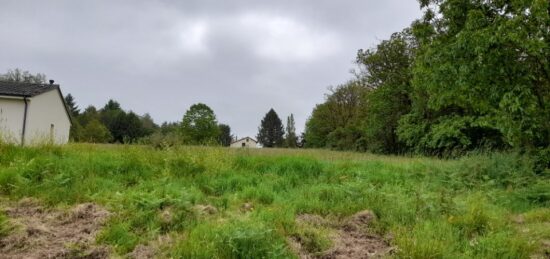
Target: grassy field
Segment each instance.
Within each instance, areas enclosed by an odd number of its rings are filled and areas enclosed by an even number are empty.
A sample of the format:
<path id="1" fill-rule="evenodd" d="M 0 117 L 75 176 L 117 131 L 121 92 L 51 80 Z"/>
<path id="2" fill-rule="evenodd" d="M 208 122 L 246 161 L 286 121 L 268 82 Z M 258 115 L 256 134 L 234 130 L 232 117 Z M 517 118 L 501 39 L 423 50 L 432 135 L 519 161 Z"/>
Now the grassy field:
<path id="1" fill-rule="evenodd" d="M 232 150 L 224 148 L 191 147 L 157 150 L 147 147 L 73 144 L 63 147 L 22 148 L 11 146 L 0 146 L 0 191 L 4 208 L 23 198 L 33 197 L 49 207 L 65 208 L 90 201 L 112 212 L 107 223 L 101 230 L 95 241 L 112 248 L 112 256 L 125 256 L 139 245 L 153 247 L 158 257 L 190 258 L 292 258 L 298 256 L 289 244 L 289 240 L 298 240 L 309 255 L 320 255 L 332 246 L 332 226 L 360 211 L 371 210 L 378 218 L 369 224 L 369 230 L 383 238 L 394 248 L 390 258 L 548 258 L 550 251 L 550 179 L 548 170 L 536 175 L 528 159 L 516 154 L 477 155 L 449 161 L 426 158 L 411 158 L 314 150 Z M 326 225 L 299 224 L 296 219 L 301 215 L 315 215 L 331 223 Z M 0 238 L 14 231 L 9 218 L 3 212 L 0 216 Z"/>

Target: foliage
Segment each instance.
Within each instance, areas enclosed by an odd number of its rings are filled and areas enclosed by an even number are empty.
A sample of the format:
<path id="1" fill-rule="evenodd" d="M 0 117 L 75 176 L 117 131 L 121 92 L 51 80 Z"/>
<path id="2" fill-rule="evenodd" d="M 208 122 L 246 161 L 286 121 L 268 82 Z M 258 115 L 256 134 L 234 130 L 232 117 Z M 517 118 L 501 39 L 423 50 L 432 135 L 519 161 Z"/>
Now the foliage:
<path id="1" fill-rule="evenodd" d="M 263 145 L 263 147 L 269 148 L 276 147 L 280 147 L 283 145 L 284 139 L 283 137 L 285 133 L 282 122 L 275 111 L 271 108 L 262 120 L 261 124 L 258 130 L 259 131 L 257 137 L 259 143 Z"/>
<path id="2" fill-rule="evenodd" d="M 113 138 L 109 130 L 97 119 L 93 119 L 87 123 L 85 127 L 83 128 L 78 140 L 91 143 L 103 143 L 110 142 Z"/>
<path id="3" fill-rule="evenodd" d="M 493 150 L 516 149 L 532 153 L 539 149 L 547 148 L 550 144 L 550 31 L 550 2 L 542 0 L 494 1 L 460 0 L 423 0 L 419 2 L 425 13 L 423 18 L 414 22 L 411 27 L 392 35 L 390 39 L 380 42 L 375 48 L 357 51 L 357 62 L 359 69 L 355 82 L 367 91 L 352 92 L 352 99 L 358 100 L 353 108 L 339 109 L 338 91 L 331 91 L 325 102 L 316 106 L 307 122 L 305 135 L 306 147 L 325 147 L 350 150 L 367 150 L 379 153 L 397 153 L 410 152 L 442 156 L 458 156 L 477 150 Z"/>
<path id="4" fill-rule="evenodd" d="M 207 144 L 215 142 L 218 138 L 220 132 L 215 115 L 212 109 L 206 105 L 201 103 L 198 103 L 191 106 L 184 116 L 181 125 L 181 131 L 185 142 L 191 144 Z"/>
<path id="5" fill-rule="evenodd" d="M 118 112 L 114 118 L 114 121 L 112 121 L 110 131 L 113 136 L 113 141 L 121 143 L 131 143 L 144 136 L 146 133 L 141 120 L 135 113 L 131 112 Z"/>
<path id="6" fill-rule="evenodd" d="M 218 141 L 221 145 L 226 147 L 230 145 L 233 140 L 233 136 L 231 133 L 231 129 L 229 125 L 224 124 L 220 124 L 218 125 L 220 134 L 219 133 Z"/>
<path id="7" fill-rule="evenodd" d="M 297 146 L 298 139 L 297 138 L 295 124 L 294 117 L 292 113 L 291 115 L 287 117 L 286 133 L 285 138 L 284 140 L 285 144 L 284 146 L 288 148 L 296 148 Z"/>
<path id="8" fill-rule="evenodd" d="M 64 99 L 65 99 L 65 103 L 67 106 L 70 112 L 70 115 L 74 118 L 75 118 L 80 114 L 80 110 L 77 105 L 73 96 L 70 93 L 66 95 Z"/>
<path id="9" fill-rule="evenodd" d="M 81 114 L 73 98 L 70 94 L 65 97 L 73 118 L 70 133 L 71 139 L 76 142 L 107 143 L 107 142 L 132 143 L 155 132 L 158 128 L 149 114 L 139 116 L 131 111 L 127 112 L 122 109 L 119 103 L 110 99 L 102 109 L 98 110 L 93 106 L 88 106 Z"/>
<path id="10" fill-rule="evenodd" d="M 416 43 L 409 31 L 393 34 L 389 40 L 382 41 L 375 49 L 363 51 L 359 50 L 357 57 L 357 62 L 361 69 L 360 77 L 370 90 L 366 97 L 365 105 L 361 108 L 368 113 L 363 122 L 362 128 L 365 132 L 366 149 L 374 152 L 385 153 L 399 153 L 405 150 L 403 143 L 397 137 L 398 122 L 402 116 L 410 111 L 411 102 L 410 98 L 412 73 L 411 68 L 415 55 Z"/>
<path id="11" fill-rule="evenodd" d="M 549 145 L 550 127 L 549 122 L 550 74 L 548 60 L 550 45 L 548 39 L 549 22 L 548 1 L 517 1 L 511 6 L 502 1 L 422 1 L 426 11 L 425 19 L 416 23 L 413 29 L 421 44 L 413 71 L 413 107 L 411 113 L 400 122 L 399 137 L 418 151 L 430 153 L 445 153 L 483 148 L 501 148 L 509 146 L 520 148 Z"/>
<path id="12" fill-rule="evenodd" d="M 353 150 L 359 147 L 363 133 L 358 129 L 364 116 L 362 110 L 364 103 L 364 97 L 368 89 L 362 85 L 359 81 L 351 81 L 346 84 L 330 89 L 331 93 L 326 98 L 325 103 L 317 105 L 307 122 L 304 136 L 306 147 L 315 148 L 328 147 L 343 150 Z"/>

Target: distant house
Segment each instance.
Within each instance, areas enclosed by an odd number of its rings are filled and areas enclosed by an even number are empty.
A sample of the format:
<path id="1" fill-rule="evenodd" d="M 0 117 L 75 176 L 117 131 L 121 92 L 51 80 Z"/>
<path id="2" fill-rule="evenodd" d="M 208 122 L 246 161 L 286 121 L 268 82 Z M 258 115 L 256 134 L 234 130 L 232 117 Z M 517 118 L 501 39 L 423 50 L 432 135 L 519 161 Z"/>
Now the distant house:
<path id="1" fill-rule="evenodd" d="M 0 139 L 5 142 L 15 143 L 22 145 L 29 145 L 43 143 L 64 144 L 68 142 L 71 123 L 71 119 L 69 111 L 67 107 L 59 86 L 50 79 L 50 84 L 39 84 L 23 83 L 0 81 Z"/>
<path id="2" fill-rule="evenodd" d="M 230 147 L 235 148 L 258 148 L 258 143 L 256 140 L 249 137 L 246 137 L 235 141 L 231 143 Z"/>

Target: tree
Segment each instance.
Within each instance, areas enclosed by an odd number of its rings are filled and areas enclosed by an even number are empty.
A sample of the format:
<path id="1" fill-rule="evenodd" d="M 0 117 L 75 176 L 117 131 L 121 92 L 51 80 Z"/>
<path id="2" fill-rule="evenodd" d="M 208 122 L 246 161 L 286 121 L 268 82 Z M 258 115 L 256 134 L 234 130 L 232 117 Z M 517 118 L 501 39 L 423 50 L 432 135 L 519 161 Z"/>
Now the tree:
<path id="1" fill-rule="evenodd" d="M 149 135 L 156 131 L 159 127 L 154 121 L 150 114 L 146 113 L 142 116 L 140 116 L 143 132 L 144 135 Z"/>
<path id="2" fill-rule="evenodd" d="M 82 138 L 81 141 L 84 141 L 92 143 L 103 143 L 108 142 L 110 141 L 112 136 L 111 135 L 108 129 L 97 119 L 92 119 L 92 120 L 88 122 L 86 126 L 84 127 L 81 138 Z"/>
<path id="3" fill-rule="evenodd" d="M 99 112 L 101 122 L 108 128 L 111 133 L 113 137 L 113 141 L 122 143 L 125 135 L 120 130 L 127 127 L 120 125 L 125 118 L 125 113 L 122 109 L 120 105 L 117 101 L 110 99 L 105 105 Z"/>
<path id="4" fill-rule="evenodd" d="M 73 97 L 70 93 L 65 96 L 65 102 L 68 107 L 69 110 L 72 117 L 75 118 L 79 115 L 80 111 L 80 110 L 76 104 L 74 97 Z"/>
<path id="5" fill-rule="evenodd" d="M 78 118 L 78 120 L 82 126 L 86 126 L 89 122 L 95 119 L 100 120 L 100 115 L 96 108 L 92 105 L 89 105 L 84 111 Z"/>
<path id="6" fill-rule="evenodd" d="M 219 143 L 223 146 L 230 146 L 231 143 L 233 139 L 233 137 L 231 134 L 231 130 L 229 125 L 223 124 L 219 124 L 219 128 L 220 134 L 218 139 Z"/>
<path id="7" fill-rule="evenodd" d="M 181 127 L 180 123 L 178 122 L 163 122 L 160 127 L 160 132 L 165 135 L 171 133 L 175 133 L 180 131 Z"/>
<path id="8" fill-rule="evenodd" d="M 112 141 L 122 143 L 129 143 L 133 142 L 142 137 L 146 134 L 143 128 L 142 122 L 137 114 L 131 111 L 128 113 L 122 111 L 117 113 L 111 122 L 110 131 L 113 137 Z"/>
<path id="9" fill-rule="evenodd" d="M 261 122 L 261 126 L 259 128 L 259 132 L 257 136 L 258 140 L 263 146 L 268 148 L 277 147 L 282 147 L 284 139 L 283 138 L 284 134 L 285 134 L 282 122 L 281 121 L 276 112 L 272 109 L 270 109 Z"/>
<path id="10" fill-rule="evenodd" d="M 220 130 L 217 123 L 216 117 L 212 109 L 206 105 L 201 103 L 198 103 L 191 106 L 184 116 L 181 125 L 181 132 L 186 143 L 195 144 L 209 144 L 217 141 L 220 133 Z"/>
<path id="11" fill-rule="evenodd" d="M 364 119 L 364 104 L 365 96 L 368 90 L 360 81 L 350 81 L 347 83 L 330 89 L 331 93 L 326 96 L 325 102 L 316 106 L 307 122 L 304 137 L 305 147 L 312 148 L 321 148 L 328 147 L 341 150 L 360 150 L 364 149 L 361 143 L 362 139 L 362 135 L 361 126 Z"/>
<path id="12" fill-rule="evenodd" d="M 291 115 L 287 117 L 286 133 L 285 140 L 285 146 L 289 148 L 296 148 L 297 146 L 297 137 L 296 133 L 294 117 L 292 113 Z"/>
<path id="13" fill-rule="evenodd" d="M 24 71 L 18 68 L 12 70 L 8 70 L 7 74 L 0 75 L 0 80 L 4 81 L 8 81 L 26 83 L 45 84 L 46 82 L 46 78 L 45 74 L 38 73 L 36 74 L 32 74 L 28 71 Z"/>
<path id="14" fill-rule="evenodd" d="M 398 123 L 402 116 L 410 112 L 411 106 L 411 97 L 412 65 L 414 61 L 416 46 L 415 38 L 411 35 L 410 30 L 406 29 L 402 32 L 393 34 L 389 40 L 384 40 L 373 49 L 364 51 L 359 49 L 357 56 L 357 62 L 361 69 L 360 78 L 370 90 L 366 96 L 364 111 L 365 115 L 362 127 L 365 137 L 366 148 L 373 152 L 390 153 L 398 153 L 404 151 L 405 145 L 398 139 L 397 132 Z"/>
<path id="15" fill-rule="evenodd" d="M 413 84 L 411 113 L 403 117 L 399 122 L 398 133 L 400 139 L 419 152 L 438 154 L 454 154 L 478 148 L 505 148 L 509 146 L 523 148 L 549 145 L 550 139 L 550 38 L 550 23 L 549 2 L 520 0 L 511 4 L 507 1 L 438 0 L 421 0 L 425 13 L 424 19 L 414 24 L 413 31 L 420 44 L 413 71 Z"/>
<path id="16" fill-rule="evenodd" d="M 72 122 L 70 130 L 70 139 L 73 141 L 79 141 L 81 137 L 83 129 L 79 122 L 78 118 L 80 111 L 75 101 L 73 96 L 71 94 L 67 94 L 64 99 L 70 114 Z"/>

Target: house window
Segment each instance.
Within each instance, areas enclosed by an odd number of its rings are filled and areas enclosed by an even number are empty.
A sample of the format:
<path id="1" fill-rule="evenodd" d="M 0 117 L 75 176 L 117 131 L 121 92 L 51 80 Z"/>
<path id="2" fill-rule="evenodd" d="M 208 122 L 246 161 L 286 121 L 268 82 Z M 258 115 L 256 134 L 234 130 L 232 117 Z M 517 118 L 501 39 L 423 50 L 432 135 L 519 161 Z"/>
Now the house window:
<path id="1" fill-rule="evenodd" d="M 243 141 L 242 146 L 243 147 L 247 146 L 246 145 Z"/>
<path id="2" fill-rule="evenodd" d="M 246 142 L 249 142 L 249 139 L 247 137 Z"/>

